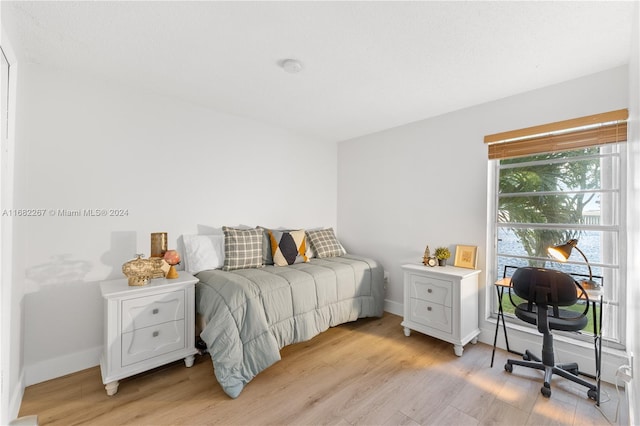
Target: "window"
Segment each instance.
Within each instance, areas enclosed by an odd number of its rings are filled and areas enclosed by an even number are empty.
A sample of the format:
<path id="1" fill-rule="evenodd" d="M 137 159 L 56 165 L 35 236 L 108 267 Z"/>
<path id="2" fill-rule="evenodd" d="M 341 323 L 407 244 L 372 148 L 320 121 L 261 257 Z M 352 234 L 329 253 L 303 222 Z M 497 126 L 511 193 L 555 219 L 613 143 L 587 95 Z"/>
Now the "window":
<path id="1" fill-rule="evenodd" d="M 544 126 L 487 137 L 496 140 L 489 148 L 490 164 L 494 171 L 489 174 L 496 191 L 491 221 L 494 228 L 494 263 L 495 279 L 502 278 L 505 265 L 546 267 L 570 273 L 588 274 L 588 268 L 581 255 L 575 250 L 567 263 L 558 263 L 547 256 L 546 247 L 563 243 L 574 238 L 579 240 L 579 247 L 589 260 L 594 275 L 602 277 L 604 296 L 603 314 L 604 338 L 612 342 L 620 343 L 624 332 L 624 308 L 620 303 L 620 296 L 624 294 L 624 275 L 621 271 L 625 244 L 624 223 L 624 192 L 622 186 L 625 181 L 626 109 L 622 121 L 618 115 L 614 120 L 606 114 Z"/>

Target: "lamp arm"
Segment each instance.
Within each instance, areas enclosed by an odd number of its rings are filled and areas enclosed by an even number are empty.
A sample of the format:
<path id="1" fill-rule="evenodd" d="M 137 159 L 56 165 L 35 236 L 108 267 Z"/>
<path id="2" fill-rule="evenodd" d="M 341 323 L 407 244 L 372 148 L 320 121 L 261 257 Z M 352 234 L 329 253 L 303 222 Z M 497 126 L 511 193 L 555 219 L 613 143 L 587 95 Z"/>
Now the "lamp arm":
<path id="1" fill-rule="evenodd" d="M 593 278 L 592 271 L 590 264 L 586 256 L 583 252 L 583 251 L 578 248 L 577 246 L 573 246 L 573 248 L 577 250 L 582 256 L 583 257 L 588 268 L 589 276 L 589 281 L 592 282 L 593 282 Z"/>

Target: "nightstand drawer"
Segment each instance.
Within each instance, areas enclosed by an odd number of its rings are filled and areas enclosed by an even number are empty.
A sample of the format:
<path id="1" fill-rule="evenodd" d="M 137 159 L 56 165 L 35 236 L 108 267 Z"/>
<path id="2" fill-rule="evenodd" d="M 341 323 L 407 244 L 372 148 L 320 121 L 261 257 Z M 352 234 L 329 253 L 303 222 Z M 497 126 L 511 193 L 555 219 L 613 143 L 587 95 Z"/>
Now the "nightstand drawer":
<path id="1" fill-rule="evenodd" d="M 122 366 L 125 366 L 180 349 L 185 348 L 185 327 L 184 320 L 180 320 L 165 323 L 144 328 L 122 334 Z"/>
<path id="2" fill-rule="evenodd" d="M 126 300 L 122 301 L 122 332 L 125 333 L 162 323 L 184 319 L 184 291 L 178 291 L 143 297 Z"/>
<path id="3" fill-rule="evenodd" d="M 411 306 L 410 319 L 415 322 L 444 332 L 451 333 L 452 331 L 452 313 L 451 308 L 443 305 L 412 298 L 410 301 Z"/>
<path id="4" fill-rule="evenodd" d="M 452 283 L 448 281 L 420 275 L 411 275 L 410 280 L 410 297 L 451 307 L 452 295 Z"/>

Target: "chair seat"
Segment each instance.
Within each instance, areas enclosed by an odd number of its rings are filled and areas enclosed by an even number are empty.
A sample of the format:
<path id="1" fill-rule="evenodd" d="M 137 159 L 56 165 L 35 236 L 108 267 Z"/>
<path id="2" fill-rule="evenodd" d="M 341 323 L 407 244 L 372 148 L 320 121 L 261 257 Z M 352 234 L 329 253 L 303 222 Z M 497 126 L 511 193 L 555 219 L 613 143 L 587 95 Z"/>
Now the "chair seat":
<path id="1" fill-rule="evenodd" d="M 559 309 L 559 317 L 553 316 L 553 308 L 547 308 L 549 328 L 552 329 L 564 331 L 579 331 L 586 327 L 589 319 L 581 314 L 583 313 L 564 309 Z M 528 303 L 522 303 L 515 307 L 515 315 L 521 320 L 533 325 L 537 325 L 537 306 L 533 305 L 530 312 L 528 309 Z"/>

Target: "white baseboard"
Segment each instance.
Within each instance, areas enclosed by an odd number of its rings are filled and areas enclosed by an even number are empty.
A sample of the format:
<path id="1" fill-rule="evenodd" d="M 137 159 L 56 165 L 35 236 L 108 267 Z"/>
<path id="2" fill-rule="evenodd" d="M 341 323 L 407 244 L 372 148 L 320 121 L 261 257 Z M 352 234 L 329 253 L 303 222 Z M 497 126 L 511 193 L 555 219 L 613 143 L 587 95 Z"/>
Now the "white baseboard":
<path id="1" fill-rule="evenodd" d="M 11 393 L 8 410 L 9 408 L 8 419 L 14 419 L 18 417 L 25 388 L 24 375 L 24 369 L 18 381 L 15 386 L 15 387 Z"/>
<path id="2" fill-rule="evenodd" d="M 386 299 L 384 303 L 384 309 L 385 311 L 399 316 L 403 316 L 404 315 L 404 311 L 403 304 L 401 303 Z"/>
<path id="3" fill-rule="evenodd" d="M 25 386 L 29 386 L 35 384 L 56 378 L 99 365 L 99 360 L 103 347 L 99 346 L 86 350 L 51 359 L 46 360 L 30 365 L 25 366 Z"/>

